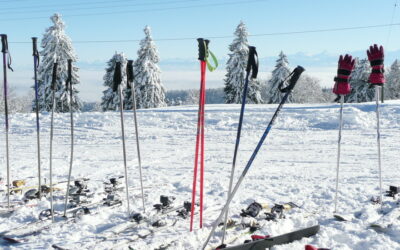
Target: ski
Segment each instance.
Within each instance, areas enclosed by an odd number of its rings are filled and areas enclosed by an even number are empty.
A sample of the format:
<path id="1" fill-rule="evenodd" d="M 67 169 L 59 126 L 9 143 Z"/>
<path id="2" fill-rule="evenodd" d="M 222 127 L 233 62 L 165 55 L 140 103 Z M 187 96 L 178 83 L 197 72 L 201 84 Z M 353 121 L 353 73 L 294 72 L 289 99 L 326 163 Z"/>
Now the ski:
<path id="1" fill-rule="evenodd" d="M 85 248 L 89 248 L 93 247 L 98 244 L 108 241 L 120 241 L 121 239 L 120 235 L 127 232 L 127 231 L 135 229 L 141 226 L 147 225 L 150 227 L 154 228 L 149 231 L 149 233 L 142 235 L 135 235 L 135 239 L 130 239 L 132 242 L 141 238 L 146 238 L 151 235 L 166 227 L 164 222 L 167 216 L 172 212 L 177 212 L 177 216 L 181 217 L 185 219 L 188 218 L 190 212 L 191 206 L 191 202 L 186 202 L 181 206 L 168 206 L 170 205 L 162 207 L 162 205 L 166 205 L 167 199 L 170 203 L 173 197 L 161 196 L 160 200 L 163 204 L 155 204 L 154 207 L 157 212 L 151 216 L 146 218 L 139 213 L 134 214 L 131 216 L 131 220 L 121 223 L 117 224 L 109 229 L 104 230 L 101 234 L 97 235 L 88 241 L 89 245 L 85 245 Z M 58 249 L 69 249 L 71 248 L 57 245 L 53 245 L 53 248 Z M 175 225 L 176 221 L 172 224 Z M 71 246 L 72 249 L 76 248 Z M 83 242 L 78 242 L 81 244 Z"/>
<path id="2" fill-rule="evenodd" d="M 120 202 L 110 205 L 105 204 L 104 200 L 99 202 L 92 203 L 89 205 L 80 207 L 67 210 L 67 213 L 72 215 L 68 217 L 63 216 L 64 213 L 59 213 L 57 217 L 54 217 L 54 222 L 51 221 L 50 216 L 51 211 L 47 210 L 41 211 L 47 214 L 47 219 L 45 219 L 29 223 L 23 226 L 9 231 L 4 233 L 0 233 L 2 239 L 10 243 L 24 243 L 29 241 L 26 237 L 39 234 L 46 230 L 50 229 L 52 227 L 75 222 L 79 218 L 84 215 L 89 214 L 94 215 L 99 213 L 101 209 L 97 209 L 94 213 L 93 211 L 96 206 L 101 205 L 108 205 L 104 207 L 111 207 L 123 204 Z"/>
<path id="3" fill-rule="evenodd" d="M 306 237 L 311 237 L 318 233 L 320 227 L 319 225 L 315 225 L 310 227 L 304 228 L 299 230 L 273 237 L 268 237 L 268 236 L 263 239 L 255 239 L 251 242 L 246 243 L 230 247 L 225 248 L 223 249 L 230 250 L 264 250 L 264 249 L 279 245 L 288 244 Z"/>
<path id="4" fill-rule="evenodd" d="M 377 220 L 376 221 L 369 224 L 369 228 L 370 228 L 378 232 L 384 232 L 388 231 L 394 222 L 399 220 L 400 218 L 400 209 L 397 207 L 387 213 L 383 215 Z"/>

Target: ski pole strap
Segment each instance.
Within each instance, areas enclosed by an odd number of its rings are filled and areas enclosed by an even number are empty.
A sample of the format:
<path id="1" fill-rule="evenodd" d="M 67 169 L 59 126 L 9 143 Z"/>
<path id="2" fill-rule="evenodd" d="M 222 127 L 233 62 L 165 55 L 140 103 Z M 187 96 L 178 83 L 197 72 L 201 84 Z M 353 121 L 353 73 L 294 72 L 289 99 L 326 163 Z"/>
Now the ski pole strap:
<path id="1" fill-rule="evenodd" d="M 256 47 L 252 46 L 249 46 L 249 53 L 247 66 L 246 70 L 249 74 L 251 70 L 252 73 L 251 78 L 257 78 L 259 64 L 258 55 L 256 51 Z"/>
<path id="2" fill-rule="evenodd" d="M 297 82 L 300 76 L 305 70 L 303 67 L 299 66 L 297 66 L 287 78 L 281 82 L 278 88 L 282 93 L 288 92 L 292 90 Z M 283 84 L 289 77 L 291 77 L 288 82 L 289 82 L 288 86 L 287 86 L 284 88 L 282 88 Z"/>
<path id="3" fill-rule="evenodd" d="M 7 66 L 12 72 L 13 70 L 11 66 L 12 60 L 11 56 L 9 52 L 8 45 L 7 35 L 5 34 L 0 34 L 1 38 L 2 49 L 1 52 L 3 53 L 7 53 Z"/>
<path id="4" fill-rule="evenodd" d="M 72 93 L 72 59 L 68 59 L 68 75 L 66 83 L 66 88 L 67 90 L 69 89 Z"/>
<path id="5" fill-rule="evenodd" d="M 38 68 L 40 61 L 39 53 L 37 49 L 37 37 L 32 37 L 33 53 L 32 55 L 37 59 L 37 68 Z"/>
<path id="6" fill-rule="evenodd" d="M 133 66 L 133 60 L 128 60 L 127 67 L 127 88 L 129 89 L 133 87 L 132 84 L 134 79 Z"/>
<path id="7" fill-rule="evenodd" d="M 53 66 L 52 77 L 51 88 L 53 91 L 56 90 L 56 85 L 57 69 L 58 63 L 56 62 L 54 62 Z"/>
<path id="8" fill-rule="evenodd" d="M 112 87 L 114 92 L 116 92 L 118 88 L 119 84 L 120 85 L 122 81 L 121 63 L 122 62 L 116 62 L 115 68 L 114 70 L 113 85 Z"/>
<path id="9" fill-rule="evenodd" d="M 208 70 L 211 72 L 215 70 L 218 66 L 218 61 L 215 55 L 208 49 L 208 45 L 210 42 L 209 40 L 201 38 L 198 38 L 197 41 L 198 41 L 199 55 L 198 59 L 202 61 L 206 61 Z M 213 63 L 213 64 L 210 63 L 208 58 L 209 58 L 210 55 Z"/>

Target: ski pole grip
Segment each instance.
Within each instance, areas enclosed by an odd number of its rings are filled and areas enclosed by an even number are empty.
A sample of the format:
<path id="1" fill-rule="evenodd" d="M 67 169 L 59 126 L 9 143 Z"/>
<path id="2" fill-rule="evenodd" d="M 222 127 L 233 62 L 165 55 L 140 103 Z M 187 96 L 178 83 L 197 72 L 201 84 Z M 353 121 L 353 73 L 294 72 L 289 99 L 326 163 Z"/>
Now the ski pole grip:
<path id="1" fill-rule="evenodd" d="M 133 60 L 128 60 L 127 67 L 127 77 L 128 83 L 127 87 L 130 88 L 132 87 L 131 84 L 132 83 L 134 79 L 133 66 Z"/>
<path id="2" fill-rule="evenodd" d="M 118 86 L 121 84 L 122 80 L 121 66 L 121 62 L 116 62 L 115 69 L 114 69 L 113 86 L 113 90 L 115 93 L 118 89 Z"/>
<path id="3" fill-rule="evenodd" d="M 289 86 L 288 86 L 291 91 L 295 86 L 298 81 L 298 79 L 299 79 L 301 75 L 305 70 L 302 66 L 298 66 L 293 70 L 293 74 L 289 81 Z"/>
<path id="4" fill-rule="evenodd" d="M 56 62 L 54 62 L 53 66 L 52 77 L 51 88 L 52 90 L 56 90 L 56 85 L 57 69 L 58 63 Z"/>
<path id="5" fill-rule="evenodd" d="M 252 46 L 249 46 L 249 50 L 248 61 L 246 70 L 248 73 L 252 72 L 252 78 L 256 78 L 258 73 L 258 67 L 259 63 L 258 59 L 258 55 L 256 51 L 256 47 Z"/>
<path id="6" fill-rule="evenodd" d="M 33 56 L 37 56 L 38 55 L 37 44 L 37 37 L 32 37 L 33 52 Z"/>
<path id="7" fill-rule="evenodd" d="M 279 89 L 282 93 L 292 91 L 295 86 L 300 76 L 305 70 L 303 67 L 299 66 L 297 66 L 292 72 L 289 76 L 291 76 L 291 77 L 288 81 L 288 86 L 284 88 L 281 88 L 283 83 L 283 82 L 280 84 Z"/>
<path id="8" fill-rule="evenodd" d="M 206 57 L 206 53 L 207 47 L 206 47 L 208 44 L 209 41 L 207 40 L 204 40 L 203 38 L 199 38 L 197 39 L 198 43 L 199 55 L 198 60 L 205 61 Z M 206 41 L 207 41 L 208 41 L 207 43 Z"/>
<path id="9" fill-rule="evenodd" d="M 7 35 L 5 34 L 0 34 L 1 38 L 2 49 L 1 52 L 4 53 L 8 52 L 7 43 L 8 43 L 7 40 Z"/>

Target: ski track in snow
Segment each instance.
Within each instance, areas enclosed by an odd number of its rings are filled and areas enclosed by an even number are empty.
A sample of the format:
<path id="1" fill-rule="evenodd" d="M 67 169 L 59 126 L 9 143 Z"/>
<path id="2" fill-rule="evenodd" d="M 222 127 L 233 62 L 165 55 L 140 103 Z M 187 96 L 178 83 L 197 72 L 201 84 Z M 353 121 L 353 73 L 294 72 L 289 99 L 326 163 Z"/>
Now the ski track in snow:
<path id="1" fill-rule="evenodd" d="M 292 201 L 305 207 L 287 212 L 287 218 L 276 222 L 267 222 L 259 234 L 277 235 L 317 223 L 321 223 L 321 231 L 315 236 L 273 249 L 303 249 L 306 243 L 336 249 L 400 249 L 400 221 L 396 221 L 387 233 L 378 233 L 368 228 L 369 223 L 379 218 L 379 207 L 369 202 L 370 197 L 379 195 L 376 132 L 375 103 L 359 104 L 345 104 L 339 194 L 339 212 L 358 215 L 349 222 L 338 222 L 332 219 L 335 182 L 339 108 L 339 104 L 291 104 L 285 105 L 233 201 L 230 210 L 232 216 L 238 218 L 237 214 L 254 200 L 271 204 Z M 145 189 L 147 210 L 151 210 L 153 204 L 158 203 L 161 194 L 175 196 L 177 205 L 191 199 L 196 126 L 197 122 L 197 106 L 180 106 L 156 109 L 138 110 L 138 117 L 144 180 Z M 143 240 L 138 240 L 130 245 L 135 249 L 152 249 L 172 241 L 170 249 L 199 249 L 206 238 L 212 224 L 226 200 L 240 105 L 206 105 L 205 164 L 205 203 L 204 226 L 202 230 L 198 230 L 198 217 L 195 218 L 195 232 L 189 233 L 189 220 L 179 220 L 174 227 L 168 227 Z M 100 193 L 103 189 L 102 181 L 109 177 L 123 174 L 123 162 L 119 112 L 75 114 L 75 157 L 72 174 L 74 178 L 88 177 L 90 189 Z M 79 222 L 54 227 L 38 235 L 27 237 L 30 242 L 12 246 L 1 241 L 0 247 L 4 249 L 48 249 L 54 244 L 84 249 L 86 244 L 91 243 L 96 234 L 126 219 L 126 204 L 124 200 L 123 206 L 101 210 L 100 214 L 84 216 Z M 11 114 L 10 119 L 10 158 L 12 179 L 27 179 L 29 184 L 36 184 L 37 153 L 36 148 L 35 114 Z M 381 107 L 381 135 L 383 174 L 383 190 L 387 190 L 389 185 L 400 185 L 399 147 L 400 143 L 400 101 L 387 101 Z M 278 105 L 247 105 L 244 117 L 243 128 L 235 176 L 235 180 L 242 171 L 275 110 Z M 62 181 L 67 179 L 70 149 L 69 114 L 56 114 L 54 136 L 54 181 Z M 125 112 L 129 174 L 129 184 L 132 189 L 131 210 L 142 212 L 141 206 L 135 139 L 132 112 Z M 49 201 L 44 199 L 35 207 L 24 207 L 18 210 L 9 218 L 0 218 L 0 232 L 36 220 L 40 211 L 49 207 Z M 48 177 L 50 114 L 41 114 L 41 138 L 43 177 Z M 0 176 L 6 177 L 5 144 L 2 138 L 0 148 Z M 95 249 L 109 249 L 116 241 L 96 244 Z M 211 246 L 218 245 L 222 234 L 219 230 L 211 240 Z M 63 199 L 55 199 L 55 210 L 62 211 Z M 384 210 L 397 205 L 386 196 Z M 146 226 L 141 226 L 128 234 L 146 233 Z M 250 236 L 245 236 L 234 242 L 239 243 Z M 16 195 L 11 198 L 19 201 L 21 196 Z M 228 231 L 228 238 L 236 232 Z M 4 137 L 4 125 L 0 134 Z M 7 200 L 3 192 L 1 199 Z M 56 193 L 60 198 L 64 193 Z"/>

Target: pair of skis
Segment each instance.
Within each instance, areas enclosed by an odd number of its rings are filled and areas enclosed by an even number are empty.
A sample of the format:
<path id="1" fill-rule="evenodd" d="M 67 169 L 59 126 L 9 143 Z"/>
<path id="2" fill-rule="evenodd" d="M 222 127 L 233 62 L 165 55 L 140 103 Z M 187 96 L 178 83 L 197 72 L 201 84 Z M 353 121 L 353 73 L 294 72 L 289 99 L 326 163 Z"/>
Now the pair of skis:
<path id="1" fill-rule="evenodd" d="M 198 38 L 197 41 L 198 41 L 199 55 L 201 75 L 200 87 L 199 104 L 197 127 L 195 152 L 194 171 L 192 194 L 192 202 L 190 224 L 190 231 L 194 230 L 193 229 L 193 223 L 195 211 L 197 178 L 199 159 L 200 158 L 200 214 L 200 228 L 202 228 L 203 222 L 203 212 L 204 190 L 204 161 L 205 139 L 204 135 L 205 119 L 206 86 L 206 66 L 208 66 L 209 71 L 213 71 L 218 65 L 217 61 L 215 57 L 211 51 L 209 51 L 208 46 L 210 41 L 202 38 Z M 214 62 L 215 66 L 211 66 L 208 60 L 209 55 Z"/>

